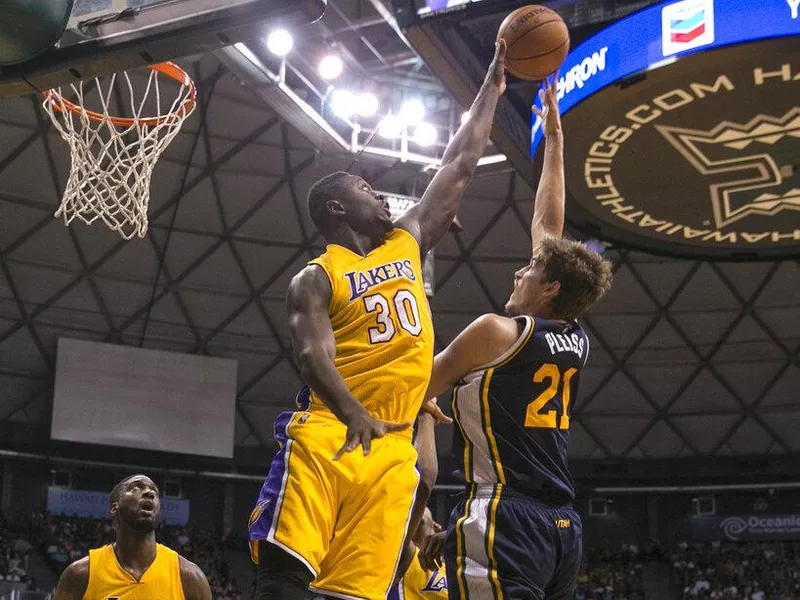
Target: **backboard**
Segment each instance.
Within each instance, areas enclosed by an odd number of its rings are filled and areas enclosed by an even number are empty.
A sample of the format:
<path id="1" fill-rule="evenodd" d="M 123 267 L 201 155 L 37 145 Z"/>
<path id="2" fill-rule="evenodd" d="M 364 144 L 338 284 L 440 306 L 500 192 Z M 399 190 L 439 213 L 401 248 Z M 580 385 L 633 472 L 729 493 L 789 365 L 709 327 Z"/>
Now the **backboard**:
<path id="1" fill-rule="evenodd" d="M 75 81 L 195 54 L 205 53 L 256 36 L 266 35 L 270 27 L 281 26 L 291 28 L 309 23 L 321 17 L 325 10 L 326 0 L 75 0 L 65 32 L 58 43 L 45 53 L 24 63 L 4 68 L 0 72 L 0 98 L 33 93 Z"/>

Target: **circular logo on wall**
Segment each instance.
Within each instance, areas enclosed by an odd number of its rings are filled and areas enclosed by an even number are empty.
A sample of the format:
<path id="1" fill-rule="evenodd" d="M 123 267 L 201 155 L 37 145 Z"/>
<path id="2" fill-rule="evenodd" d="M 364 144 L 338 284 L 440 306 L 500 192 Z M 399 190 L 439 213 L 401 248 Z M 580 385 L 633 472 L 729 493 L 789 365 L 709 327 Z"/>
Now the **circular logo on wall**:
<path id="1" fill-rule="evenodd" d="M 657 252 L 711 259 L 767 259 L 800 255 L 800 37 L 773 39 L 695 54 L 606 88 L 590 97 L 564 116 L 566 171 L 570 218 L 582 229 L 620 244 Z"/>

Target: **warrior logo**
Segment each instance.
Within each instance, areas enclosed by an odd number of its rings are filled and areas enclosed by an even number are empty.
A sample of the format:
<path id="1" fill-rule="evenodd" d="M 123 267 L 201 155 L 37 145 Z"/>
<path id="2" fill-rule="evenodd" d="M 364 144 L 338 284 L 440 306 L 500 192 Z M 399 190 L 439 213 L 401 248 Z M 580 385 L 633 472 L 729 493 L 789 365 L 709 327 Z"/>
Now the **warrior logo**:
<path id="1" fill-rule="evenodd" d="M 795 168 L 788 158 L 797 150 L 800 137 L 800 107 L 795 107 L 781 117 L 759 115 L 745 125 L 724 121 L 708 131 L 661 125 L 656 125 L 657 129 L 678 152 L 702 175 L 713 178 L 723 176 L 727 181 L 717 181 L 709 186 L 716 228 L 722 228 L 751 215 L 773 216 L 784 210 L 800 210 L 800 187 L 795 180 Z"/>

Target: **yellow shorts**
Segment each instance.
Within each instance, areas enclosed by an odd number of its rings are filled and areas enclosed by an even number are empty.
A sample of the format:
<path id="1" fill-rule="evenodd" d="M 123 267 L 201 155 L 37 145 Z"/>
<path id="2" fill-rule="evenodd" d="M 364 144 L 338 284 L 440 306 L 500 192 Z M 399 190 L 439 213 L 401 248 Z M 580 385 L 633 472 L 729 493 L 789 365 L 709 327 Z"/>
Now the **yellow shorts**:
<path id="1" fill-rule="evenodd" d="M 257 563 L 258 540 L 266 540 L 277 545 L 303 562 L 314 575 L 312 590 L 347 599 L 384 600 L 394 578 L 407 528 L 419 478 L 416 466 L 417 454 L 407 437 L 391 434 L 373 441 L 370 454 L 365 457 L 360 448 L 336 461 L 331 459 L 345 441 L 346 427 L 334 417 L 324 413 L 295 412 L 281 414 L 275 422 L 276 439 L 282 445 L 273 462 L 250 520 L 250 536 L 253 559 Z"/>

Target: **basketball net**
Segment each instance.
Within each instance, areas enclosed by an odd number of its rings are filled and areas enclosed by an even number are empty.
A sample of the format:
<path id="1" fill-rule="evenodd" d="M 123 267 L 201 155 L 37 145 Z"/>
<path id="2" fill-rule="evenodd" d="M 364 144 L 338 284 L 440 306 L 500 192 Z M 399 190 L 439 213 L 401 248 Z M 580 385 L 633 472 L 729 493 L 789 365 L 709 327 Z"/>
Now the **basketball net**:
<path id="1" fill-rule="evenodd" d="M 150 183 L 155 163 L 180 130 L 183 123 L 196 107 L 196 90 L 193 81 L 182 69 L 171 63 L 151 65 L 144 92 L 138 97 L 127 71 L 105 79 L 93 78 L 91 86 L 83 81 L 70 84 L 72 100 L 65 99 L 60 88 L 45 91 L 43 106 L 63 139 L 68 143 L 71 153 L 70 172 L 60 207 L 54 214 L 68 225 L 76 218 L 87 224 L 100 220 L 127 240 L 137 235 L 144 239 L 148 228 L 147 212 L 150 198 Z M 179 85 L 178 93 L 166 112 L 162 112 L 162 102 L 159 75 L 164 75 Z M 109 109 L 118 94 L 132 117 L 111 116 Z M 97 111 L 86 109 L 88 95 L 100 105 Z M 143 116 L 146 108 L 155 111 L 157 116 Z"/>

